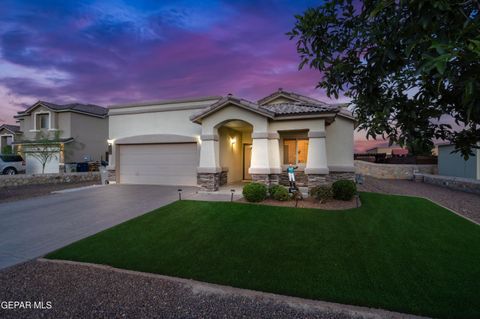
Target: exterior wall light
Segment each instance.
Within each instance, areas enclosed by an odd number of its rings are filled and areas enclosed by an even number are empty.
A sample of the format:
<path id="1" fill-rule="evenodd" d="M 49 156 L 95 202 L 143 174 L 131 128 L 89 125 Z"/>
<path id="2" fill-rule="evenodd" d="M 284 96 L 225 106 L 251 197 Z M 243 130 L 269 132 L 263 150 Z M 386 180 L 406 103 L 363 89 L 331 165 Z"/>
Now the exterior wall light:
<path id="1" fill-rule="evenodd" d="M 234 138 L 230 138 L 230 142 L 232 146 L 236 144 L 236 137 L 232 137 Z"/>

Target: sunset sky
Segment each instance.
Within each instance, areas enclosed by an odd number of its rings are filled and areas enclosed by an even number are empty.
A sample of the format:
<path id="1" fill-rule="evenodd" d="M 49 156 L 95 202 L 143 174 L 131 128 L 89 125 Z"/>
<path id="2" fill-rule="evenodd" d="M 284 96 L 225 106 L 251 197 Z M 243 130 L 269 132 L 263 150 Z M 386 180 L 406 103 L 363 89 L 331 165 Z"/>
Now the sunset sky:
<path id="1" fill-rule="evenodd" d="M 301 14 L 307 7 L 317 5 L 318 1 L 116 1 L 63 1 L 27 1 L 3 0 L 0 15 L 0 122 L 14 124 L 13 115 L 39 99 L 58 103 L 77 102 L 98 104 L 104 106 L 127 102 L 213 95 L 224 95 L 228 93 L 255 100 L 268 94 L 280 87 L 330 102 L 323 91 L 314 89 L 321 73 L 311 70 L 298 71 L 299 60 L 294 44 L 285 34 L 293 27 L 295 14 Z M 356 133 L 357 151 L 373 145 L 375 141 L 363 142 L 362 133 Z M 343 97 L 339 102 L 349 101 Z"/>

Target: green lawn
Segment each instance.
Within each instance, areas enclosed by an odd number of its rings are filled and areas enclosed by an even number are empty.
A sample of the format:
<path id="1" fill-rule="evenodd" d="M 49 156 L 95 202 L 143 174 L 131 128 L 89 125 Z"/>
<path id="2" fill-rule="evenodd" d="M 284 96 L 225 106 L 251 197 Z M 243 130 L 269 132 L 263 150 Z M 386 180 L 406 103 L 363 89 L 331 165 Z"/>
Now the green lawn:
<path id="1" fill-rule="evenodd" d="M 401 312 L 448 318 L 480 318 L 480 227 L 424 199 L 362 192 L 362 208 L 343 211 L 326 211 L 236 203 L 185 201 L 177 202 L 114 227 L 49 254 L 46 258 L 71 260 L 111 265 L 115 267 L 187 278 L 275 293 L 392 310 Z"/>

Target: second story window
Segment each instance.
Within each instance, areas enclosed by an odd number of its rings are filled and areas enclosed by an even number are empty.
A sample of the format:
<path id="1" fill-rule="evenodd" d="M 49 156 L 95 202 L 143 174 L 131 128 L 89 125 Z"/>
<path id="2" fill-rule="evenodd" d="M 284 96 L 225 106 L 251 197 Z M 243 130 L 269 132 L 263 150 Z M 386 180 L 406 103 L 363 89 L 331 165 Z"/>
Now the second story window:
<path id="1" fill-rule="evenodd" d="M 36 127 L 38 130 L 41 129 L 49 129 L 49 114 L 37 114 L 37 119 Z"/>

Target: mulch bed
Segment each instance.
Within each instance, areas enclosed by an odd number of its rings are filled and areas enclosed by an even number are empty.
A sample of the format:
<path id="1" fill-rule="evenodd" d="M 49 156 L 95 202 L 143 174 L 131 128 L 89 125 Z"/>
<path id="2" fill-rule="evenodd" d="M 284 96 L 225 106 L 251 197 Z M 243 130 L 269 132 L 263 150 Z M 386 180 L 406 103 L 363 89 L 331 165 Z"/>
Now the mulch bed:
<path id="1" fill-rule="evenodd" d="M 349 201 L 344 201 L 336 200 L 332 199 L 324 203 L 320 203 L 318 200 L 311 198 L 307 198 L 299 201 L 298 202 L 297 208 L 312 208 L 326 210 L 344 210 L 353 208 L 357 208 L 355 198 Z M 267 205 L 272 206 L 295 207 L 295 201 L 292 200 L 288 201 L 279 201 L 269 198 L 265 200 L 255 204 Z M 249 203 L 245 198 L 241 198 L 237 202 Z M 359 206 L 361 206 L 360 199 L 359 200 Z"/>

